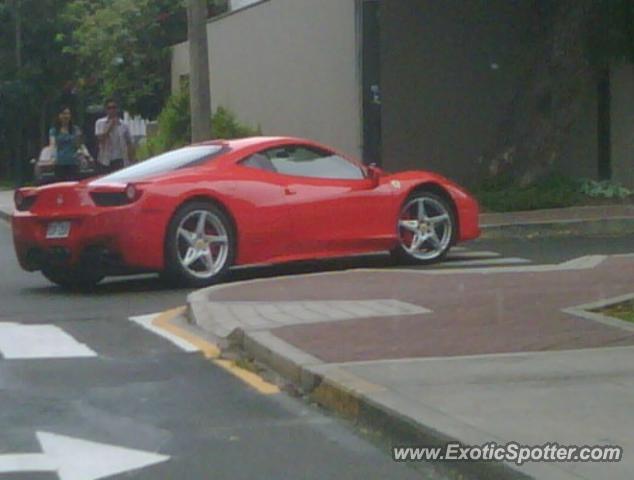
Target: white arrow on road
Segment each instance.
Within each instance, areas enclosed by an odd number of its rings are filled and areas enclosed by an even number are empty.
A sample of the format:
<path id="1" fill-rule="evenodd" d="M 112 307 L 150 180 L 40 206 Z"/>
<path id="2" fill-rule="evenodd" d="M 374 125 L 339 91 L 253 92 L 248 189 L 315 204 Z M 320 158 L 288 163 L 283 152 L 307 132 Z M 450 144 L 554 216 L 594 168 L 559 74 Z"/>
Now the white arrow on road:
<path id="1" fill-rule="evenodd" d="M 138 450 L 124 448 L 45 432 L 37 432 L 37 437 L 43 450 L 42 454 L 22 454 L 0 455 L 0 473 L 29 472 L 56 472 L 61 480 L 96 480 L 129 471 L 166 461 L 171 457 Z"/>

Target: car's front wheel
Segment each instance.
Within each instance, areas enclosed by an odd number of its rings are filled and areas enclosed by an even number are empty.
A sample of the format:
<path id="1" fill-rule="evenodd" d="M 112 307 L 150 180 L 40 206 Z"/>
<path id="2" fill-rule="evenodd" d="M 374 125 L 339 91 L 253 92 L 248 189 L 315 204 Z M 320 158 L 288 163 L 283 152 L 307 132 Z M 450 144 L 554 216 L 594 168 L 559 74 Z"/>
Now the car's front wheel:
<path id="1" fill-rule="evenodd" d="M 169 224 L 165 246 L 166 262 L 166 270 L 163 277 L 182 285 L 199 288 L 218 282 L 226 273 L 233 262 L 235 254 L 235 238 L 232 225 L 226 214 L 214 204 L 205 202 L 194 202 L 183 205 L 175 214 Z"/>
<path id="2" fill-rule="evenodd" d="M 439 261 L 445 256 L 451 247 L 453 239 L 457 229 L 457 222 L 452 208 L 446 200 L 435 193 L 424 191 L 420 191 L 410 195 L 404 203 L 397 220 L 397 226 L 399 245 L 391 252 L 397 261 L 410 264 L 427 264 Z"/>

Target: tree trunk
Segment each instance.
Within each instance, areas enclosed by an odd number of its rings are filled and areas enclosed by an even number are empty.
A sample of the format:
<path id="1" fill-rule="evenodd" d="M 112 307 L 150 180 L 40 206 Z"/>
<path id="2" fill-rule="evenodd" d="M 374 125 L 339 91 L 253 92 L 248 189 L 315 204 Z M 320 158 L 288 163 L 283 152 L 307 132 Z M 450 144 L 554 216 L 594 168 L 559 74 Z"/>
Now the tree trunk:
<path id="1" fill-rule="evenodd" d="M 579 115 L 587 92 L 596 90 L 596 72 L 587 58 L 584 42 L 593 17 L 593 0 L 560 0 L 553 3 L 554 9 L 544 21 L 535 47 L 526 53 L 526 72 L 516 89 L 516 95 L 499 129 L 498 139 L 487 162 L 489 174 L 493 176 L 508 174 L 518 179 L 522 185 L 526 185 L 557 168 L 575 120 Z"/>
<path id="2" fill-rule="evenodd" d="M 193 143 L 203 141 L 211 138 L 211 106 L 209 72 L 208 49 L 206 28 L 207 22 L 207 9 L 205 0 L 187 0 L 188 33 L 190 66 L 190 79 L 189 83 L 190 91 L 191 129 Z"/>

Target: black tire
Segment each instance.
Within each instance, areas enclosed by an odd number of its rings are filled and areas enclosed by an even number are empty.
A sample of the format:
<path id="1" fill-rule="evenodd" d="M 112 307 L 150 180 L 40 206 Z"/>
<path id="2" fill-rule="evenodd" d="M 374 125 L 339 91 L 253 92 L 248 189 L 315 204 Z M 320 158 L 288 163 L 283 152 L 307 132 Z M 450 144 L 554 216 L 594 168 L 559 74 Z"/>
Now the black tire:
<path id="1" fill-rule="evenodd" d="M 396 223 L 399 240 L 399 244 L 390 252 L 395 263 L 413 265 L 424 265 L 436 263 L 442 260 L 448 253 L 455 240 L 458 226 L 453 206 L 443 197 L 435 193 L 423 190 L 415 192 L 408 197 L 401 207 Z M 440 248 L 436 251 L 430 250 L 428 254 L 422 253 L 419 255 L 409 251 L 404 244 L 400 222 L 405 210 L 414 202 L 420 202 L 421 200 L 433 210 L 433 216 L 447 215 L 450 231 L 445 234 L 444 229 L 440 241 Z"/>
<path id="2" fill-rule="evenodd" d="M 95 287 L 105 276 L 98 272 L 85 269 L 57 267 L 52 266 L 43 268 L 41 272 L 45 278 L 63 288 L 70 290 L 89 290 Z"/>
<path id="3" fill-rule="evenodd" d="M 163 280 L 170 284 L 196 288 L 200 288 L 217 283 L 223 279 L 234 262 L 236 247 L 236 237 L 233 224 L 223 210 L 211 202 L 195 201 L 185 204 L 176 211 L 169 223 L 166 234 L 165 243 L 165 269 L 160 275 Z M 184 266 L 181 258 L 183 245 L 178 233 L 179 226 L 190 217 L 199 214 L 196 212 L 207 212 L 220 223 L 226 234 L 226 252 L 223 256 L 224 260 L 217 270 L 207 276 L 201 276 Z"/>

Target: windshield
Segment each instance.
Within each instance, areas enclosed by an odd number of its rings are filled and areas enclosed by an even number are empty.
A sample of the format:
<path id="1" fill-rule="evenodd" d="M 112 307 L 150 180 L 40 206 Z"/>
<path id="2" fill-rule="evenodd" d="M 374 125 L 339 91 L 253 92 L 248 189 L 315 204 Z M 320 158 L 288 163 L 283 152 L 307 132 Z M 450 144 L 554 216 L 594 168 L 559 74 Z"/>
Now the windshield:
<path id="1" fill-rule="evenodd" d="M 210 160 L 214 157 L 221 151 L 223 147 L 219 145 L 206 145 L 202 146 L 190 146 L 164 153 L 137 164 L 133 165 L 101 178 L 93 183 L 95 184 L 118 183 L 126 183 L 141 180 L 148 177 L 192 166 Z"/>

